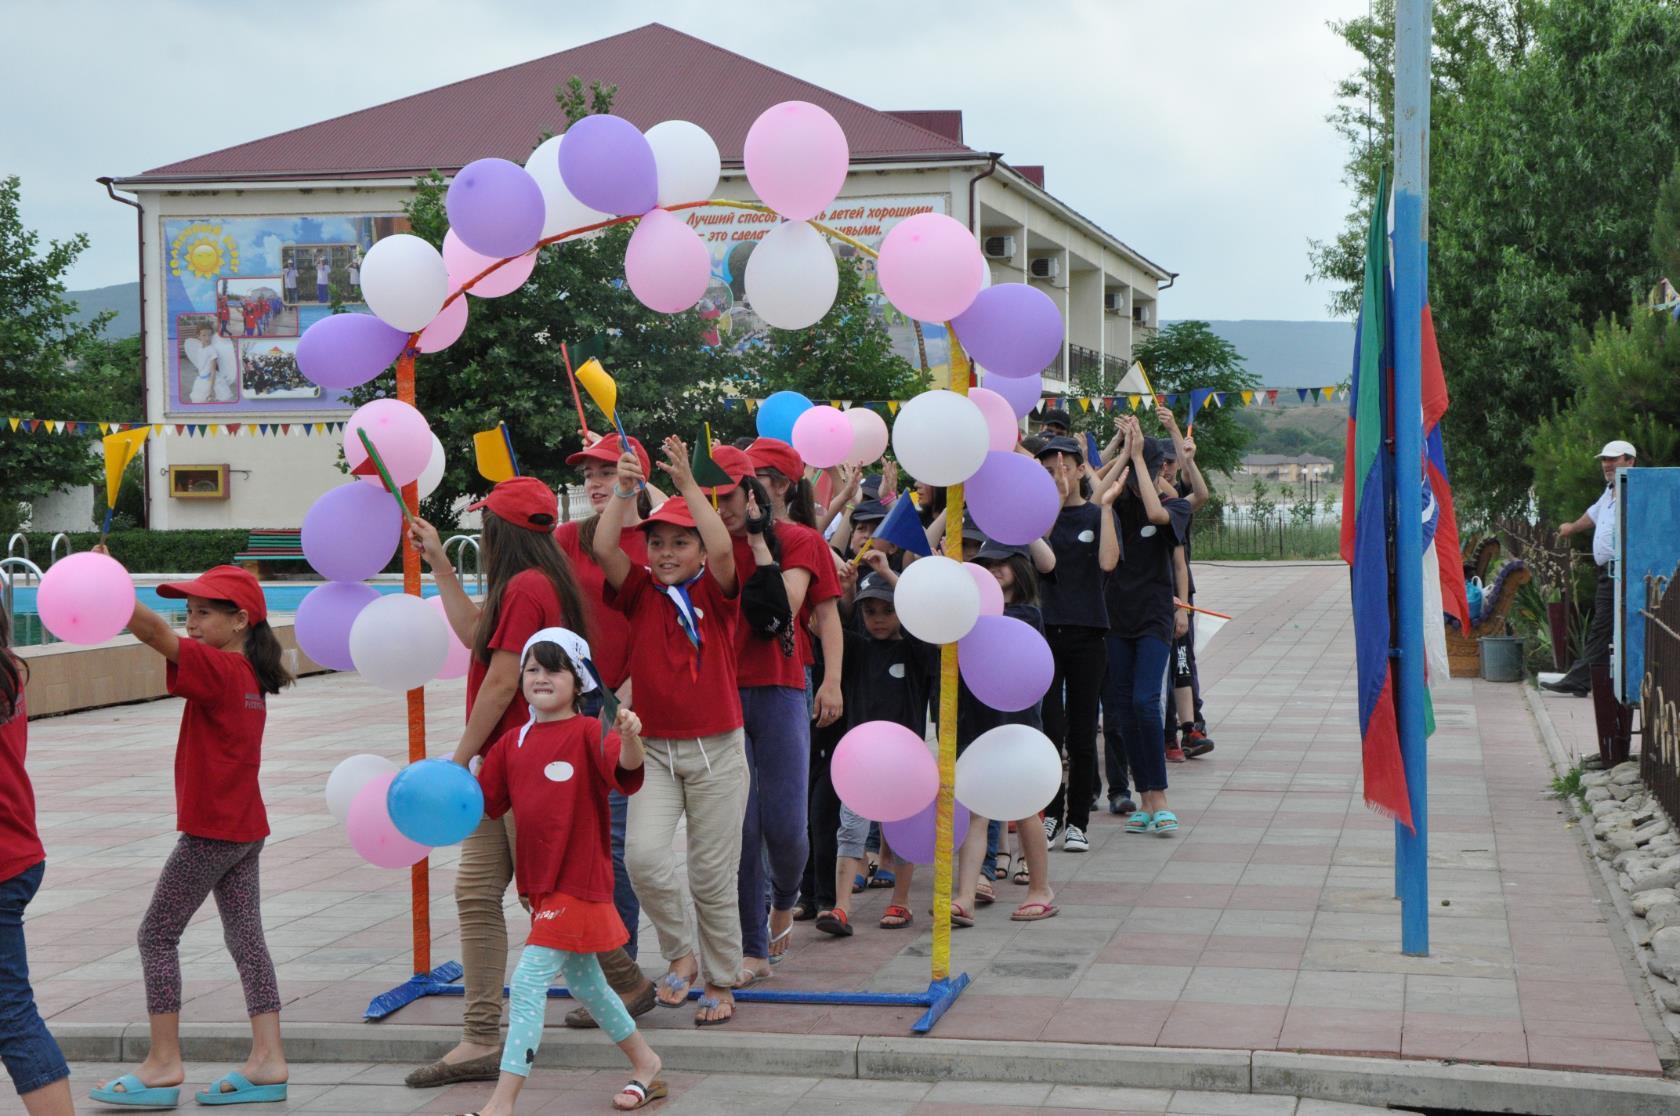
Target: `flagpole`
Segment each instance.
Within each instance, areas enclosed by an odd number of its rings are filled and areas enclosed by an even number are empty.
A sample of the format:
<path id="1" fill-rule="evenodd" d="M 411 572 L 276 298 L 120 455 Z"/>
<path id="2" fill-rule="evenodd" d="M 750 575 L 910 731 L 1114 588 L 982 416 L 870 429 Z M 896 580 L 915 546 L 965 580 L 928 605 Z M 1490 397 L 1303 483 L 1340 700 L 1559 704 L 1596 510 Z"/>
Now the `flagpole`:
<path id="1" fill-rule="evenodd" d="M 1429 953 L 1427 803 L 1423 605 L 1421 339 L 1427 284 L 1427 209 L 1431 79 L 1432 0 L 1397 0 L 1395 38 L 1394 341 L 1395 583 L 1398 630 L 1396 677 L 1398 730 L 1413 827 L 1396 824 L 1396 884 L 1402 906 L 1402 953 L 1419 957 Z"/>

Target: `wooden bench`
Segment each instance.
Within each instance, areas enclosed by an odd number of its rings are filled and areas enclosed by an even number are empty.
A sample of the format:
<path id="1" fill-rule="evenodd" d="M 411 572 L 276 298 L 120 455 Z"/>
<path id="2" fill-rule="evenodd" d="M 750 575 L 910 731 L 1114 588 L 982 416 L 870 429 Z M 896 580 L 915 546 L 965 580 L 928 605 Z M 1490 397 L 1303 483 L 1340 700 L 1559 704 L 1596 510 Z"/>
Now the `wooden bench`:
<path id="1" fill-rule="evenodd" d="M 254 531 L 249 536 L 246 549 L 235 555 L 234 561 L 260 579 L 263 575 L 263 564 L 278 562 L 306 562 L 305 557 L 301 548 L 301 531 L 297 529 L 278 529 L 266 531 Z"/>
<path id="2" fill-rule="evenodd" d="M 1501 636 L 1509 634 L 1506 616 L 1514 601 L 1517 589 L 1531 580 L 1532 576 L 1523 560 L 1511 560 L 1503 566 L 1494 580 L 1485 587 L 1481 617 L 1469 634 L 1458 630 L 1456 618 L 1449 616 L 1446 623 L 1446 639 L 1451 677 L 1479 677 L 1481 673 L 1481 651 L 1479 640 L 1482 636 Z"/>

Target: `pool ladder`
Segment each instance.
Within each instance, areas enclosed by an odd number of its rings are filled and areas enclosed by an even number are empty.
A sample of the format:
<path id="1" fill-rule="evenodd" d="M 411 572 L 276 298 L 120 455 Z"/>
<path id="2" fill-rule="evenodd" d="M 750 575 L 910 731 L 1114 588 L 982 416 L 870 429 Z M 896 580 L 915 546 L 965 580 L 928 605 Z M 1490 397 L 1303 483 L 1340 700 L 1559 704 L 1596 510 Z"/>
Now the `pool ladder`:
<path id="1" fill-rule="evenodd" d="M 471 573 L 475 582 L 474 594 L 482 596 L 484 589 L 484 576 L 481 553 L 481 536 L 463 534 L 450 537 L 444 544 L 444 551 L 464 583 L 467 573 L 465 558 L 470 551 L 471 557 Z M 451 556 L 451 548 L 458 548 L 459 554 Z"/>
<path id="2" fill-rule="evenodd" d="M 64 556 L 68 557 L 74 551 L 68 534 L 61 532 L 54 535 L 51 541 L 49 552 L 49 567 L 59 559 L 59 549 L 61 542 L 64 548 Z"/>
<path id="3" fill-rule="evenodd" d="M 15 571 L 21 571 L 24 575 L 32 576 L 38 586 L 43 575 L 43 571 L 25 556 L 10 555 L 0 562 L 0 603 L 3 607 L 8 618 L 13 617 L 13 586 L 16 575 Z M 27 554 L 27 540 L 24 547 Z"/>

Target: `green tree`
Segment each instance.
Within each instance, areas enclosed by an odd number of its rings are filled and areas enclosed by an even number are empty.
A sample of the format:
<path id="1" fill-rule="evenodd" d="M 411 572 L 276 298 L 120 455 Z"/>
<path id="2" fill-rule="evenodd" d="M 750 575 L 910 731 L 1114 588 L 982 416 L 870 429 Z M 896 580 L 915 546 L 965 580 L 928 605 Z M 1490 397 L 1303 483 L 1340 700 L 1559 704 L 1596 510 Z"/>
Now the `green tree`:
<path id="1" fill-rule="evenodd" d="M 1680 145 L 1680 15 L 1667 0 L 1445 0 L 1437 6 L 1435 77 L 1432 104 L 1430 231 L 1431 301 L 1446 373 L 1456 401 L 1446 431 L 1455 490 L 1469 511 L 1491 515 L 1523 509 L 1534 477 L 1529 461 L 1539 423 L 1573 390 L 1565 368 L 1574 331 L 1619 312 L 1649 287 L 1657 272 L 1649 247 L 1651 206 Z M 1350 309 L 1363 260 L 1353 231 L 1369 208 L 1376 164 L 1386 157 L 1392 133 L 1392 3 L 1382 0 L 1369 18 L 1333 26 L 1366 59 L 1362 71 L 1338 87 L 1343 105 L 1332 121 L 1350 141 L 1349 183 L 1357 196 L 1348 226 L 1334 244 L 1313 245 L 1313 274 L 1343 284 L 1333 308 Z"/>
<path id="2" fill-rule="evenodd" d="M 1659 193 L 1652 227 L 1651 250 L 1659 273 L 1674 282 L 1680 282 L 1680 161 L 1677 161 L 1673 169 L 1665 180 Z"/>
<path id="3" fill-rule="evenodd" d="M 1174 410 L 1182 429 L 1188 416 L 1189 392 L 1194 388 L 1211 388 L 1232 394 L 1260 386 L 1260 378 L 1246 369 L 1242 356 L 1230 342 L 1215 335 L 1205 321 L 1178 321 L 1164 327 L 1136 348 L 1133 357 L 1142 362 L 1157 393 L 1180 395 Z M 1232 473 L 1237 469 L 1250 434 L 1235 416 L 1241 410 L 1239 397 L 1229 409 L 1218 408 L 1211 401 L 1198 410 L 1194 431 L 1197 464 L 1211 480 L 1214 473 Z M 1159 429 L 1152 417 L 1145 421 L 1145 429 Z"/>
<path id="4" fill-rule="evenodd" d="M 135 420 L 139 418 L 138 341 L 106 342 L 101 335 L 112 314 L 108 313 L 84 324 L 76 320 L 76 304 L 67 298 L 63 278 L 90 242 L 85 234 L 50 243 L 41 252 L 38 234 L 23 225 L 18 176 L 0 178 L 0 417 Z M 0 430 L 0 531 L 14 531 L 22 516 L 20 505 L 62 488 L 88 483 L 99 474 L 99 459 L 85 437 L 18 433 Z"/>

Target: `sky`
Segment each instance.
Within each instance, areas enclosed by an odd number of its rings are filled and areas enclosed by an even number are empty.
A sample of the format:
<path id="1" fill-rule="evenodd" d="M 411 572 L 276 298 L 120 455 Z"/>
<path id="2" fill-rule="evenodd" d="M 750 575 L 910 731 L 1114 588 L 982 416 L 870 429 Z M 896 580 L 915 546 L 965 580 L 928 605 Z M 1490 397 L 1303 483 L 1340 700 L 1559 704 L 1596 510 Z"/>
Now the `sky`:
<path id="1" fill-rule="evenodd" d="M 1293 0 L 1286 4 L 1246 4 L 1231 0 L 1087 0 L 1026 4 L 994 0 L 852 0 L 848 2 L 651 0 L 592 5 L 536 0 L 360 0 L 330 5 L 230 5 L 202 0 L 149 0 L 144 4 L 60 0 L 6 6 L 7 37 L 14 46 L 0 72 L 0 102 L 11 106 L 0 134 L 0 173 L 21 175 L 24 221 L 47 241 L 86 232 L 92 244 L 67 278 L 72 290 L 128 282 L 137 277 L 133 212 L 107 198 L 96 177 L 126 175 L 453 82 L 658 21 L 880 109 L 961 108 L 967 143 L 1019 164 L 1045 164 L 1049 191 L 1181 278 L 1160 299 L 1163 319 L 1327 319 L 1328 287 L 1308 280 L 1308 241 L 1336 235 L 1350 202 L 1340 177 L 1345 148 L 1324 119 L 1334 106 L 1334 84 L 1359 64 L 1326 24 L 1364 13 L 1366 0 Z"/>

